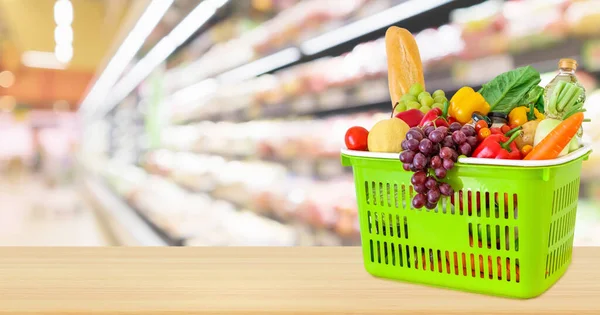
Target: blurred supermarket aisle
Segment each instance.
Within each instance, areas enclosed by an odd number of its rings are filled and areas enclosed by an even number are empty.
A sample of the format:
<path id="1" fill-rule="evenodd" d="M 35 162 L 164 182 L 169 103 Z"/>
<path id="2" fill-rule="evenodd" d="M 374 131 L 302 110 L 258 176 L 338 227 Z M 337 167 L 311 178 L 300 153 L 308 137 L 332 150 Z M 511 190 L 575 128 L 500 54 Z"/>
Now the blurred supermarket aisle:
<path id="1" fill-rule="evenodd" d="M 91 208 L 82 200 L 76 189 L 71 186 L 63 186 L 51 187 L 38 176 L 30 174 L 17 170 L 12 170 L 10 176 L 1 176 L 0 181 L 0 246 L 105 246 L 110 244 L 101 227 L 98 223 Z"/>

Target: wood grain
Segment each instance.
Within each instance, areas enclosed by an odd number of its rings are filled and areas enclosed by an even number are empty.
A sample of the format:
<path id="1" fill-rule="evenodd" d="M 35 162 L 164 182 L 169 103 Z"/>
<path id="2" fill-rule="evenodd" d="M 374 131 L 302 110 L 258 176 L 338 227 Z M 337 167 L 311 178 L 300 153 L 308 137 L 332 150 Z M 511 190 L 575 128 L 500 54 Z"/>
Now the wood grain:
<path id="1" fill-rule="evenodd" d="M 222 248 L 140 248 L 107 247 L 103 248 L 0 248 L 0 314 L 192 314 L 199 313 L 224 314 L 482 314 L 600 314 L 600 248 L 575 248 L 574 261 L 567 273 L 557 284 L 541 297 L 530 300 L 514 300 L 491 297 L 373 278 L 363 268 L 360 251 L 358 247 Z"/>

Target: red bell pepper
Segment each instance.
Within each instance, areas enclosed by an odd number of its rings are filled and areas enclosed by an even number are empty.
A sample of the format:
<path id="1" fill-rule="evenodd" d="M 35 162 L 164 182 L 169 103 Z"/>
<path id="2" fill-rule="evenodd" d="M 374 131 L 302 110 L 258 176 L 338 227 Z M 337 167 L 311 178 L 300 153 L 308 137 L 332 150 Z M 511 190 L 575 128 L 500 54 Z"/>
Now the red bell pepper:
<path id="1" fill-rule="evenodd" d="M 472 157 L 479 158 L 504 159 L 519 160 L 523 158 L 514 141 L 519 135 L 519 132 L 513 132 L 510 138 L 502 134 L 493 134 L 485 138 L 473 152 Z"/>
<path id="2" fill-rule="evenodd" d="M 410 127 L 415 127 L 419 125 L 425 115 L 424 113 L 417 109 L 412 109 L 396 114 L 395 117 L 403 120 Z"/>
<path id="3" fill-rule="evenodd" d="M 501 130 L 501 128 L 497 127 L 492 127 L 494 128 L 490 128 L 491 133 L 492 135 L 497 134 L 504 134 Z"/>
<path id="4" fill-rule="evenodd" d="M 419 127 L 425 127 L 429 125 L 433 125 L 437 127 L 443 126 L 448 127 L 449 127 L 449 125 L 448 121 L 444 118 L 442 110 L 438 108 L 434 108 L 425 114 L 425 115 L 419 124 Z"/>

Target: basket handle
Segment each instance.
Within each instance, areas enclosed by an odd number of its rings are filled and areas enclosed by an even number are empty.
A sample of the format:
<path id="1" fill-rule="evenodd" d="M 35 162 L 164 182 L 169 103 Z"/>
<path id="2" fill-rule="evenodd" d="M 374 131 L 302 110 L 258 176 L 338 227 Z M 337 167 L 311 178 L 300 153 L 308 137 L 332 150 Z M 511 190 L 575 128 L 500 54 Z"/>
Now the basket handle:
<path id="1" fill-rule="evenodd" d="M 589 158 L 589 157 L 593 151 L 594 150 L 589 150 L 583 157 L 583 161 L 587 161 Z"/>
<path id="2" fill-rule="evenodd" d="M 341 154 L 341 162 L 342 166 L 347 167 L 352 166 L 350 159 L 347 155 Z"/>

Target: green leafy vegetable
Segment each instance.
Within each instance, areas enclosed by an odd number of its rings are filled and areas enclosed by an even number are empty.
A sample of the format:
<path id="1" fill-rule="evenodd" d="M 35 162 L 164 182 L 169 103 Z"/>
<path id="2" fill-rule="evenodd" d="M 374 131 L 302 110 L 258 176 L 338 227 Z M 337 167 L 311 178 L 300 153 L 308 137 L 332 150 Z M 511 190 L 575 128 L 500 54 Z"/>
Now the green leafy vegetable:
<path id="1" fill-rule="evenodd" d="M 533 107 L 537 109 L 540 113 L 544 113 L 544 100 L 543 96 L 544 92 L 544 88 L 538 85 L 529 90 L 529 91 L 524 99 L 523 106 L 533 105 Z"/>
<path id="2" fill-rule="evenodd" d="M 537 85 L 528 91 L 528 92 L 525 99 L 525 103 L 521 105 L 528 105 L 532 103 L 534 104 L 537 103 L 540 98 L 544 99 L 543 98 L 542 96 L 544 92 L 544 88 L 538 85 Z"/>
<path id="3" fill-rule="evenodd" d="M 541 80 L 539 72 L 530 66 L 526 66 L 501 74 L 489 82 L 483 85 L 482 89 L 479 91 L 489 104 L 491 112 L 498 112 L 509 113 L 513 108 L 525 104 L 530 96 L 532 99 L 539 90 L 537 87 Z M 528 93 L 533 89 L 535 90 L 530 94 Z"/>
<path id="4" fill-rule="evenodd" d="M 540 96 L 539 98 L 535 104 L 534 107 L 541 113 L 545 113 L 545 106 L 543 94 L 541 98 Z"/>

